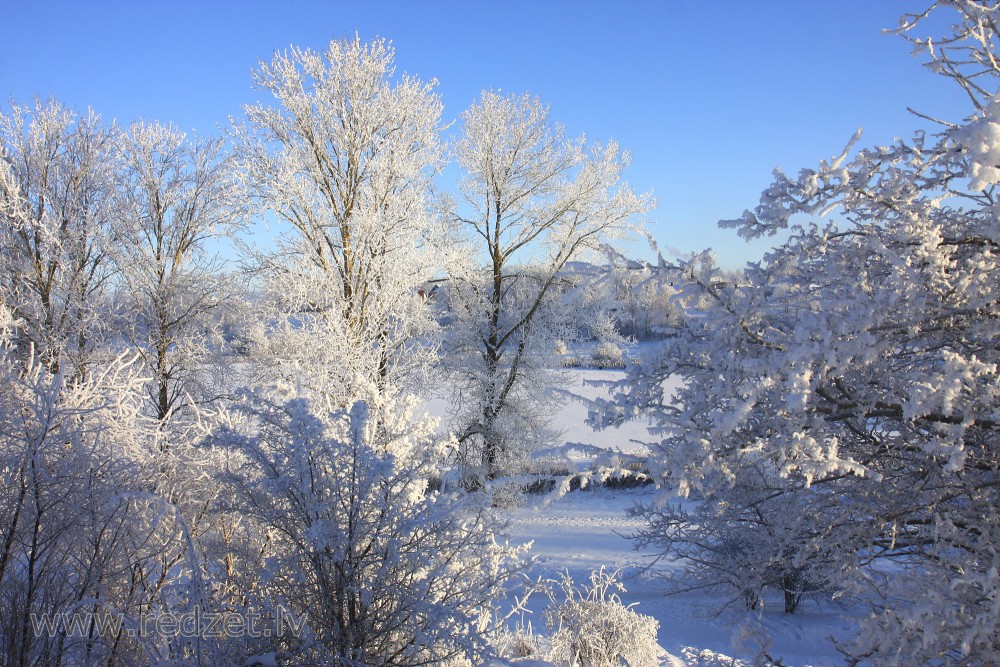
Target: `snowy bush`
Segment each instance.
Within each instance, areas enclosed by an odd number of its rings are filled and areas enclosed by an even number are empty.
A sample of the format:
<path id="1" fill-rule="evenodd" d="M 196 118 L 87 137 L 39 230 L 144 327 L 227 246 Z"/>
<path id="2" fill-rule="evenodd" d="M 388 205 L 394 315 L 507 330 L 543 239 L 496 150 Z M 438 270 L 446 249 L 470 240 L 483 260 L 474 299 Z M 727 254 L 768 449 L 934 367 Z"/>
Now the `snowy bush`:
<path id="1" fill-rule="evenodd" d="M 625 606 L 616 591 L 624 592 L 625 588 L 617 579 L 617 572 L 609 574 L 603 568 L 590 574 L 590 587 L 578 588 L 567 574 L 562 580 L 559 589 L 563 596 L 562 600 L 553 599 L 545 614 L 548 627 L 553 630 L 549 659 L 560 665 L 572 667 L 656 667 L 662 652 L 657 642 L 658 620 L 633 611 L 632 605 Z"/>
<path id="2" fill-rule="evenodd" d="M 832 526 L 837 520 L 835 505 L 821 509 L 817 503 L 806 509 L 799 493 L 774 494 L 775 483 L 764 474 L 760 467 L 745 464 L 735 472 L 730 486 L 699 501 L 683 503 L 642 503 L 632 510 L 649 523 L 634 535 L 640 546 L 652 546 L 672 559 L 678 560 L 685 567 L 664 574 L 674 592 L 701 590 L 719 592 L 726 596 L 726 604 L 753 610 L 765 605 L 765 593 L 773 591 L 781 594 L 784 613 L 795 613 L 804 598 L 828 596 L 832 592 L 829 580 L 837 544 L 811 539 L 814 523 L 821 520 Z"/>
<path id="3" fill-rule="evenodd" d="M 532 456 L 526 467 L 526 472 L 533 475 L 564 476 L 569 475 L 575 466 L 572 460 L 562 456 L 549 456 L 537 455 Z"/>
<path id="4" fill-rule="evenodd" d="M 526 500 L 525 496 L 526 490 L 523 482 L 515 479 L 499 480 L 490 484 L 488 488 L 493 507 L 504 509 L 515 509 L 524 506 Z"/>
<path id="5" fill-rule="evenodd" d="M 169 654 L 199 660 L 189 639 L 180 636 L 104 637 L 45 631 L 43 624 L 76 614 L 120 621 L 125 628 L 133 627 L 153 609 L 168 613 L 184 611 L 203 594 L 198 560 L 190 548 L 200 529 L 197 512 L 214 497 L 198 456 L 180 430 L 171 431 L 168 441 L 159 424 L 141 416 L 142 379 L 136 376 L 129 359 L 120 358 L 85 377 L 71 382 L 63 373 L 53 374 L 40 355 L 21 356 L 10 341 L 21 322 L 13 320 L 7 307 L 0 302 L 0 605 L 0 664 L 148 664 L 149 656 L 162 656 L 158 664 L 171 664 Z M 189 512 L 192 495 L 198 510 Z"/>
<path id="6" fill-rule="evenodd" d="M 297 664 L 400 665 L 438 663 L 455 658 L 478 658 L 489 653 L 488 638 L 494 623 L 490 612 L 520 568 L 519 550 L 495 543 L 499 525 L 477 496 L 428 493 L 427 482 L 453 441 L 435 434 L 436 420 L 415 420 L 416 399 L 388 397 L 359 379 L 357 387 L 371 398 L 347 408 L 301 397 L 278 402 L 258 395 L 248 396 L 213 438 L 233 454 L 225 481 L 235 500 L 233 507 L 268 537 L 260 547 L 264 559 L 251 559 L 236 551 L 242 567 L 258 569 L 246 593 L 262 600 L 284 600 L 306 624 L 305 636 L 280 638 L 279 648 Z"/>
<path id="7" fill-rule="evenodd" d="M 519 623 L 512 629 L 501 629 L 493 643 L 498 656 L 509 659 L 520 659 L 536 657 L 541 653 L 541 638 L 533 632 L 530 622 L 526 625 Z"/>
<path id="8" fill-rule="evenodd" d="M 613 342 L 602 342 L 593 352 L 591 356 L 592 363 L 599 368 L 624 368 L 626 364 L 621 348 Z"/>

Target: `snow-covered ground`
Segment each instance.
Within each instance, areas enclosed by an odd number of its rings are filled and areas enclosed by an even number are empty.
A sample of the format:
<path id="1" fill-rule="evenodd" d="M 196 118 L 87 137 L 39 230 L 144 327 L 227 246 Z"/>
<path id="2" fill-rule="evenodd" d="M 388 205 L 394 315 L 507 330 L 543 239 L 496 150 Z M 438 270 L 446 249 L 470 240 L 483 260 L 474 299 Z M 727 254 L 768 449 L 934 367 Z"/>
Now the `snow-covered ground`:
<path id="1" fill-rule="evenodd" d="M 733 611 L 718 613 L 723 600 L 702 594 L 665 595 L 666 584 L 655 576 L 678 564 L 654 561 L 656 554 L 636 551 L 628 536 L 641 524 L 639 519 L 628 516 L 628 509 L 638 501 L 652 501 L 657 491 L 649 487 L 625 491 L 614 491 L 601 488 L 571 492 L 551 502 L 543 502 L 507 511 L 510 522 L 509 538 L 514 543 L 532 541 L 531 553 L 536 559 L 532 575 L 554 579 L 566 570 L 579 585 L 587 581 L 591 571 L 603 566 L 609 570 L 622 569 L 622 580 L 628 591 L 621 596 L 625 604 L 637 603 L 635 610 L 659 620 L 658 642 L 667 653 L 662 663 L 671 667 L 715 667 L 748 665 L 756 651 L 753 634 L 763 629 L 771 639 L 769 654 L 790 666 L 840 663 L 829 637 L 849 634 L 852 619 L 834 609 L 821 610 L 804 601 L 802 612 L 785 616 L 778 601 L 762 613 L 746 617 Z M 534 613 L 525 617 L 537 632 L 545 629 L 539 610 L 545 601 L 539 600 L 532 606 Z"/>
<path id="2" fill-rule="evenodd" d="M 649 424 L 646 419 L 637 419 L 626 423 L 618 428 L 611 428 L 596 432 L 585 424 L 588 414 L 588 406 L 581 401 L 567 400 L 555 416 L 553 425 L 563 432 L 563 439 L 567 442 L 589 444 L 605 448 L 618 449 L 628 452 L 642 449 L 641 443 L 650 441 Z M 624 378 L 624 371 L 584 369 L 575 369 L 568 372 L 570 382 L 566 389 L 572 393 L 588 399 L 607 398 L 609 394 L 603 386 L 593 384 L 620 380 Z"/>
<path id="3" fill-rule="evenodd" d="M 651 441 L 648 421 L 644 419 L 633 420 L 617 428 L 611 428 L 596 432 L 586 425 L 589 407 L 583 402 L 566 398 L 561 394 L 557 399 L 563 403 L 554 416 L 553 426 L 563 433 L 563 441 L 569 443 L 582 443 L 629 452 L 643 449 L 641 443 Z M 566 371 L 568 383 L 562 388 L 567 393 L 590 399 L 608 397 L 607 390 L 598 383 L 613 382 L 624 378 L 624 371 L 580 368 Z M 446 429 L 449 410 L 449 397 L 447 388 L 438 388 L 436 397 L 425 400 L 424 405 L 427 412 L 442 419 L 442 430 Z"/>
<path id="4" fill-rule="evenodd" d="M 661 664 L 668 667 L 739 667 L 750 664 L 761 636 L 769 636 L 769 653 L 789 666 L 834 664 L 841 661 L 829 638 L 850 635 L 851 615 L 831 608 L 821 609 L 804 602 L 802 612 L 785 616 L 779 603 L 749 617 L 734 610 L 720 612 L 723 600 L 704 594 L 690 593 L 666 596 L 667 585 L 656 575 L 680 565 L 656 560 L 654 553 L 636 551 L 629 537 L 640 525 L 640 519 L 629 516 L 629 508 L 639 501 L 651 502 L 658 492 L 650 486 L 638 489 L 614 491 L 602 488 L 571 492 L 561 497 L 530 497 L 527 506 L 506 510 L 510 524 L 508 538 L 514 543 L 532 542 L 533 576 L 554 580 L 567 571 L 578 585 L 587 582 L 591 572 L 603 567 L 610 571 L 619 570 L 627 592 L 621 596 L 625 604 L 637 603 L 635 610 L 659 620 L 658 640 L 665 653 Z M 563 433 L 563 441 L 629 451 L 642 451 L 641 442 L 652 440 L 646 421 L 638 420 L 616 428 L 595 432 L 585 423 L 588 409 L 584 403 L 569 401 L 555 414 L 555 424 Z M 575 369 L 569 372 L 569 391 L 590 398 L 607 395 L 590 382 L 623 378 L 622 371 Z M 529 605 L 531 612 L 522 619 L 538 633 L 546 633 L 541 611 L 547 600 L 538 595 Z M 446 416 L 447 400 L 441 399 L 427 403 L 430 413 Z"/>

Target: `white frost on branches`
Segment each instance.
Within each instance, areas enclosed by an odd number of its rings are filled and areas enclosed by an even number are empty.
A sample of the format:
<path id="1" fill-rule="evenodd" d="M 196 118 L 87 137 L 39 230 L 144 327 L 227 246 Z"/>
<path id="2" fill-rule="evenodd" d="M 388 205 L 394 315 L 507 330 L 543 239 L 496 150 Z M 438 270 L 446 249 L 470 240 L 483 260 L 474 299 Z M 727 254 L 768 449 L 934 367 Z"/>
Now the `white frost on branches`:
<path id="1" fill-rule="evenodd" d="M 414 418 L 417 399 L 384 395 L 372 384 L 359 380 L 356 387 L 368 397 L 346 408 L 295 397 L 276 403 L 253 395 L 224 421 L 213 440 L 233 453 L 226 482 L 243 513 L 271 534 L 261 563 L 247 562 L 246 567 L 262 568 L 256 595 L 286 600 L 306 622 L 310 637 L 287 648 L 297 660 L 315 664 L 331 660 L 350 665 L 416 665 L 489 655 L 487 638 L 499 620 L 493 609 L 521 568 L 520 550 L 497 543 L 498 522 L 475 496 L 440 494 L 427 488 L 453 441 L 436 434 L 436 420 Z"/>
<path id="2" fill-rule="evenodd" d="M 268 296 L 264 317 L 270 340 L 256 339 L 270 381 L 286 380 L 321 391 L 350 395 L 349 385 L 355 375 L 384 382 L 405 383 L 433 357 L 433 344 L 424 338 L 433 328 L 418 292 L 433 271 L 424 251 L 429 181 L 441 161 L 441 99 L 432 91 L 436 82 L 424 83 L 410 76 L 394 77 L 393 50 L 383 39 L 367 44 L 358 39 L 332 42 L 324 52 L 295 48 L 258 65 L 254 73 L 255 84 L 274 95 L 276 106 L 257 104 L 246 107 L 247 123 L 233 130 L 241 179 L 261 212 L 272 214 L 289 228 L 275 252 L 260 254 L 261 274 Z"/>
<path id="3" fill-rule="evenodd" d="M 998 8 L 992 3 L 946 2 L 933 12 L 959 11 L 955 33 L 926 48 L 941 72 L 956 80 L 975 102 L 971 121 L 883 146 L 855 149 L 856 136 L 843 154 L 791 178 L 778 170 L 755 210 L 725 224 L 749 240 L 784 230 L 788 239 L 734 280 L 722 276 L 709 253 L 667 267 L 688 315 L 658 351 L 644 359 L 620 388 L 619 409 L 604 412 L 611 422 L 641 407 L 655 414 L 667 435 L 657 449 L 662 483 L 680 494 L 695 492 L 705 499 L 698 513 L 660 507 L 644 508 L 652 524 L 642 539 L 694 564 L 691 573 L 739 593 L 739 583 L 763 582 L 774 576 L 788 603 L 815 586 L 833 595 L 856 595 L 871 602 L 872 612 L 848 654 L 878 664 L 992 664 L 1000 660 L 1000 622 L 997 613 L 996 545 L 1000 536 L 1000 405 L 997 277 L 1000 273 L 1000 230 L 995 185 L 1000 135 L 996 131 Z M 682 389 L 669 405 L 662 393 L 663 381 L 670 375 L 683 377 Z M 902 29 L 916 31 L 922 19 L 910 16 Z"/>
<path id="4" fill-rule="evenodd" d="M 618 594 L 626 589 L 617 578 L 618 572 L 608 574 L 603 568 L 590 574 L 590 586 L 578 587 L 567 574 L 560 582 L 561 600 L 554 597 L 545 614 L 547 625 L 552 631 L 549 659 L 560 665 L 571 667 L 618 667 L 623 664 L 632 667 L 656 667 L 663 652 L 656 640 L 659 621 L 649 616 L 644 615 L 623 604 Z"/>

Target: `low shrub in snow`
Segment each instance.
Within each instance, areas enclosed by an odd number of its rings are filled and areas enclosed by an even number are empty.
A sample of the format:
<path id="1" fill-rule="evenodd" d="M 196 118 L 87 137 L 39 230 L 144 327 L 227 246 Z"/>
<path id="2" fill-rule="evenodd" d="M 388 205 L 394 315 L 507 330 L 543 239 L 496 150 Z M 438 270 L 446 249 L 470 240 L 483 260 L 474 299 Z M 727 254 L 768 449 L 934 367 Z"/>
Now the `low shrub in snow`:
<path id="1" fill-rule="evenodd" d="M 269 540 L 251 552 L 256 561 L 244 556 L 247 546 L 233 554 L 247 571 L 259 567 L 243 594 L 262 607 L 270 600 L 282 600 L 304 624 L 303 636 L 272 638 L 291 664 L 375 665 L 400 667 L 480 660 L 490 655 L 489 640 L 498 622 L 490 613 L 495 603 L 507 596 L 521 569 L 520 550 L 496 543 L 499 521 L 477 496 L 427 492 L 427 481 L 451 443 L 436 434 L 436 420 L 414 418 L 417 399 L 395 395 L 358 381 L 368 397 L 347 407 L 303 396 L 276 401 L 255 393 L 219 417 L 220 423 L 212 443 L 225 449 L 231 460 L 223 480 L 237 508 Z"/>
<path id="2" fill-rule="evenodd" d="M 592 363 L 599 368 L 623 368 L 626 366 L 623 352 L 619 346 L 610 342 L 603 342 L 594 350 L 591 356 Z"/>
<path id="3" fill-rule="evenodd" d="M 560 601 L 551 592 L 552 602 L 545 612 L 546 625 L 553 631 L 549 659 L 557 664 L 572 667 L 657 667 L 661 651 L 656 638 L 659 622 L 652 617 L 637 613 L 629 606 L 623 604 L 617 592 L 623 592 L 625 588 L 617 579 L 618 572 L 607 574 L 603 567 L 599 571 L 591 572 L 589 587 L 578 588 L 568 575 L 564 576 L 559 587 L 564 599 Z"/>
<path id="4" fill-rule="evenodd" d="M 541 638 L 533 632 L 530 623 L 526 626 L 519 623 L 514 629 L 501 631 L 494 643 L 494 647 L 497 653 L 501 658 L 518 660 L 538 657 L 541 653 Z"/>
<path id="5" fill-rule="evenodd" d="M 496 508 L 505 509 L 515 509 L 524 506 L 526 501 L 524 484 L 516 479 L 510 479 L 490 486 L 490 497 L 492 506 Z"/>

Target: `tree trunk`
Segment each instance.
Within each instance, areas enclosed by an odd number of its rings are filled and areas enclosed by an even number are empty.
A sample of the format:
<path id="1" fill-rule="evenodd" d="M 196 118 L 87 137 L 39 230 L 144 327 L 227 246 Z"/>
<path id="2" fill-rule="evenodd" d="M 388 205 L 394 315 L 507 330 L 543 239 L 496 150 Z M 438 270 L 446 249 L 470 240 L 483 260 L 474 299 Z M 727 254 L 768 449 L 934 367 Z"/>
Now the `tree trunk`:
<path id="1" fill-rule="evenodd" d="M 789 614 L 795 613 L 801 596 L 796 585 L 798 577 L 793 574 L 785 573 L 782 578 L 782 587 L 784 595 L 784 613 Z"/>

